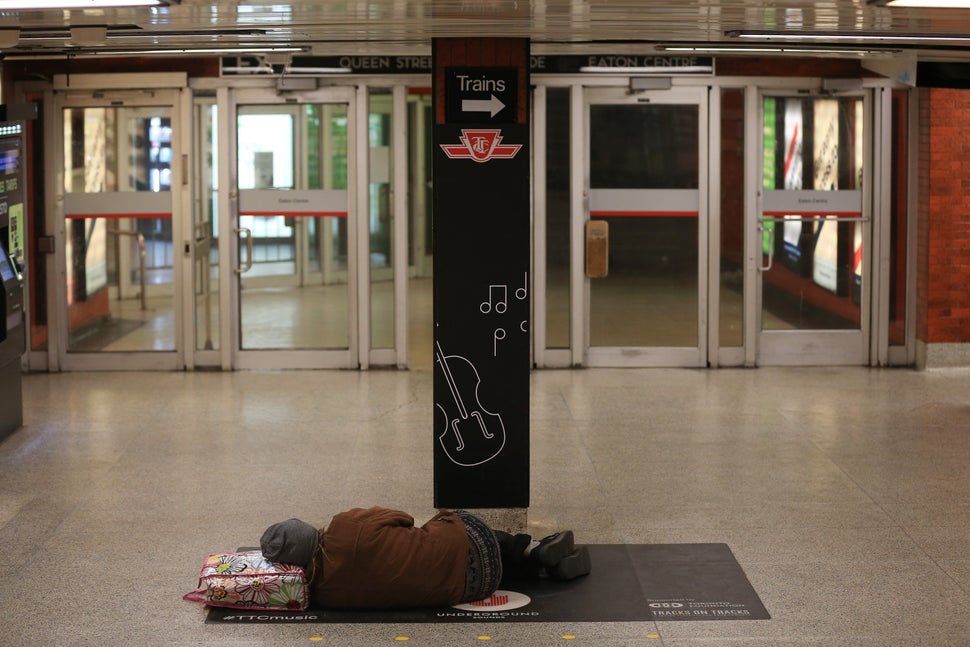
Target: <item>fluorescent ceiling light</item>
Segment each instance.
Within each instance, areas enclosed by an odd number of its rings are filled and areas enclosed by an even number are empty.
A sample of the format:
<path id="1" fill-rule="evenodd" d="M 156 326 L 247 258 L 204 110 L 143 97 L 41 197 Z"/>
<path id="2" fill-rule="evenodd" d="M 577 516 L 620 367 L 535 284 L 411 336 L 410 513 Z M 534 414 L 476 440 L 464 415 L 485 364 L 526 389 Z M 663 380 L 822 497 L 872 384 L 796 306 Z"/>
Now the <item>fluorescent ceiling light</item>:
<path id="1" fill-rule="evenodd" d="M 131 56 L 154 55 L 193 54 L 208 55 L 255 54 L 263 54 L 271 52 L 303 52 L 304 48 L 296 47 L 241 47 L 219 48 L 179 48 L 175 47 L 167 49 L 147 50 L 93 50 L 89 53 L 101 56 Z"/>
<path id="2" fill-rule="evenodd" d="M 970 8 L 970 0 L 868 0 L 868 4 L 880 6 L 893 7 L 902 7 L 917 8 L 936 9 L 940 8 L 965 9 Z"/>
<path id="3" fill-rule="evenodd" d="M 659 50 L 671 52 L 720 53 L 734 54 L 753 53 L 788 53 L 811 54 L 884 54 L 897 53 L 901 50 L 878 50 L 841 48 L 837 49 L 827 48 L 794 47 L 774 46 L 763 47 L 749 46 L 699 46 L 695 47 L 683 46 L 660 46 Z"/>
<path id="4" fill-rule="evenodd" d="M 838 33 L 787 31 L 728 31 L 725 35 L 729 37 L 749 39 L 793 41 L 810 41 L 893 42 L 909 41 L 924 42 L 970 42 L 970 37 L 962 35 L 941 35 L 876 33 L 868 32 L 856 33 L 846 32 Z"/>
<path id="5" fill-rule="evenodd" d="M 282 72 L 288 76 L 309 75 L 342 74 L 348 74 L 353 72 L 352 68 L 338 67 L 296 67 L 286 66 L 282 68 Z M 238 74 L 279 74 L 280 70 L 274 70 L 270 64 L 258 66 L 227 66 L 222 68 L 224 72 L 228 72 Z"/>
<path id="6" fill-rule="evenodd" d="M 344 74 L 353 72 L 352 68 L 340 67 L 291 67 L 287 66 L 285 69 L 286 74 L 294 75 L 303 74 Z"/>
<path id="7" fill-rule="evenodd" d="M 72 58 L 134 57 L 147 56 L 168 56 L 185 54 L 206 55 L 265 54 L 271 52 L 305 52 L 304 48 L 296 47 L 233 47 L 229 48 L 181 48 L 146 50 L 104 50 L 96 48 L 74 48 L 58 52 L 36 53 L 38 52 L 24 53 L 12 52 L 5 54 L 4 59 L 9 60 L 42 60 Z"/>
<path id="8" fill-rule="evenodd" d="M 100 27 L 106 30 L 106 36 L 107 40 L 120 39 L 149 39 L 156 41 L 163 39 L 197 39 L 223 36 L 236 37 L 257 37 L 267 35 L 266 30 L 258 29 L 237 29 L 233 28 L 225 29 L 201 30 L 146 31 L 136 25 L 130 24 L 113 24 L 111 25 L 91 25 L 87 27 Z M 74 29 L 82 29 L 86 27 L 62 27 L 60 28 L 28 28 L 21 31 L 20 36 L 20 42 L 35 41 L 50 41 L 71 39 Z M 0 27 L 1 34 L 6 28 Z"/>
<path id="9" fill-rule="evenodd" d="M 164 6 L 178 2 L 180 0 L 0 0 L 0 10 L 45 10 L 68 9 L 93 9 L 138 6 Z"/>

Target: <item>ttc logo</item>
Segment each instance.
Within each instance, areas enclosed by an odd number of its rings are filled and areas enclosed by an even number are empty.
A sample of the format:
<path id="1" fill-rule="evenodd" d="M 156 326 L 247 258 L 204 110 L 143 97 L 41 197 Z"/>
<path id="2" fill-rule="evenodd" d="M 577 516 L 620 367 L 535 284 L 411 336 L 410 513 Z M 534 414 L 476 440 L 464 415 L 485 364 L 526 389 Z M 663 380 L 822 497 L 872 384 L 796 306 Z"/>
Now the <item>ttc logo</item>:
<path id="1" fill-rule="evenodd" d="M 502 139 L 501 130 L 497 129 L 463 129 L 460 139 L 461 144 L 442 144 L 441 148 L 450 159 L 471 159 L 477 162 L 483 163 L 493 159 L 512 159 L 521 148 L 522 144 L 501 144 Z"/>

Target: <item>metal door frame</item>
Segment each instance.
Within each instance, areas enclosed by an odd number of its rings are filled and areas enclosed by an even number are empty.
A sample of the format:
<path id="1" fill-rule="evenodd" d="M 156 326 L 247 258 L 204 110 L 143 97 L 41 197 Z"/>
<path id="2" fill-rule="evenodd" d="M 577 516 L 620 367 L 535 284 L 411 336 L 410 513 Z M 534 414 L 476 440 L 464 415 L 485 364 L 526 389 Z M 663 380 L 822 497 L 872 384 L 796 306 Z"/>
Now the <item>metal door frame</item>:
<path id="1" fill-rule="evenodd" d="M 234 369 L 285 369 L 358 368 L 367 354 L 360 351 L 361 341 L 370 339 L 363 329 L 368 320 L 367 299 L 362 298 L 361 291 L 369 282 L 366 255 L 367 236 L 359 221 L 362 188 L 360 184 L 360 147 L 359 124 L 366 123 L 366 112 L 361 122 L 359 91 L 351 87 L 331 87 L 295 92 L 277 92 L 274 87 L 251 88 L 222 88 L 216 91 L 220 114 L 224 114 L 220 152 L 220 186 L 226 187 L 227 198 L 220 203 L 220 238 L 228 242 L 225 253 L 220 254 L 220 275 L 229 279 L 221 298 L 222 326 L 224 343 L 224 364 Z M 246 350 L 241 348 L 240 295 L 240 276 L 235 270 L 240 267 L 239 241 L 235 231 L 239 222 L 239 206 L 237 140 L 236 136 L 238 107 L 245 105 L 301 105 L 334 103 L 348 105 L 347 145 L 348 167 L 347 187 L 348 233 L 348 349 L 272 349 Z"/>
<path id="2" fill-rule="evenodd" d="M 754 196 L 754 209 L 749 209 L 745 236 L 749 259 L 756 259 L 750 274 L 753 278 L 753 290 L 746 290 L 745 309 L 746 332 L 745 339 L 746 364 L 759 366 L 774 365 L 786 366 L 811 365 L 868 365 L 870 361 L 870 336 L 874 287 L 877 283 L 872 268 L 874 238 L 873 201 L 875 174 L 873 148 L 873 100 L 871 91 L 863 90 L 822 94 L 810 80 L 802 79 L 796 86 L 759 86 L 756 92 L 748 92 L 748 117 L 758 133 L 763 132 L 764 116 L 764 98 L 769 97 L 817 98 L 861 98 L 863 102 L 863 178 L 861 190 L 862 214 L 859 220 L 863 227 L 862 279 L 859 328 L 843 330 L 763 330 L 763 273 L 760 263 L 760 228 L 764 209 L 763 172 L 764 144 L 762 136 L 748 140 L 757 148 L 747 153 L 748 160 L 758 165 L 747 173 L 748 194 Z"/>
<path id="3" fill-rule="evenodd" d="M 709 279 L 709 222 L 710 128 L 709 89 L 705 86 L 690 86 L 684 85 L 665 90 L 654 90 L 632 93 L 626 88 L 586 87 L 578 101 L 574 91 L 572 115 L 574 133 L 583 133 L 573 137 L 573 161 L 582 160 L 582 164 L 573 164 L 571 212 L 572 266 L 573 295 L 580 295 L 572 300 L 571 337 L 573 365 L 623 367 L 705 367 L 708 361 Z M 656 105 L 696 105 L 698 109 L 698 210 L 697 325 L 698 335 L 696 347 L 590 347 L 590 280 L 584 274 L 584 225 L 589 218 L 590 164 L 590 124 L 589 109 L 592 104 L 633 105 L 647 102 Z"/>
<path id="4" fill-rule="evenodd" d="M 44 117 L 44 130 L 50 134 L 45 143 L 45 159 L 49 161 L 45 190 L 50 199 L 46 209 L 47 229 L 54 237 L 52 289 L 48 290 L 49 327 L 48 332 L 47 371 L 107 370 L 176 370 L 185 367 L 185 351 L 193 344 L 184 325 L 187 294 L 191 295 L 191 256 L 180 253 L 180 243 L 185 237 L 187 203 L 190 198 L 185 163 L 191 132 L 187 124 L 192 112 L 186 112 L 187 78 L 185 73 L 150 73 L 144 74 L 72 75 L 54 75 L 51 101 Z M 173 255 L 173 350 L 153 351 L 68 352 L 68 325 L 66 271 L 66 243 L 64 173 L 63 112 L 65 108 L 114 108 L 118 107 L 166 107 L 170 109 L 173 132 L 170 193 Z"/>

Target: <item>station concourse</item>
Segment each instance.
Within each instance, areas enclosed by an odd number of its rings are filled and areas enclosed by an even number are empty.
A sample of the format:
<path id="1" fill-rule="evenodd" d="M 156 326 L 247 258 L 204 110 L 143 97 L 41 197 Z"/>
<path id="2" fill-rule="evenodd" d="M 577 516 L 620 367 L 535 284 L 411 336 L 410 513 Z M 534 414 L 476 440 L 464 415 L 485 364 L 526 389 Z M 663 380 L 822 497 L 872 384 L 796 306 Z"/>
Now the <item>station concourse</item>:
<path id="1" fill-rule="evenodd" d="M 893 0 L 845 2 L 663 1 L 609 5 L 592 2 L 290 2 L 151 0 L 156 6 L 31 6 L 0 2 L 0 310 L 0 505 L 2 645 L 379 645 L 956 645 L 970 645 L 968 398 L 970 390 L 969 148 L 970 7 L 896 6 Z M 448 609 L 430 617 L 239 618 L 229 623 L 184 600 L 207 553 L 252 545 L 266 525 L 291 516 L 322 524 L 341 509 L 374 504 L 407 510 L 421 523 L 439 507 L 472 507 L 538 537 L 567 527 L 601 559 L 568 604 L 546 617 L 547 596 L 489 616 Z M 743 583 L 751 608 L 716 598 Z M 728 555 L 707 571 L 691 555 Z M 730 561 L 731 585 L 709 575 Z"/>

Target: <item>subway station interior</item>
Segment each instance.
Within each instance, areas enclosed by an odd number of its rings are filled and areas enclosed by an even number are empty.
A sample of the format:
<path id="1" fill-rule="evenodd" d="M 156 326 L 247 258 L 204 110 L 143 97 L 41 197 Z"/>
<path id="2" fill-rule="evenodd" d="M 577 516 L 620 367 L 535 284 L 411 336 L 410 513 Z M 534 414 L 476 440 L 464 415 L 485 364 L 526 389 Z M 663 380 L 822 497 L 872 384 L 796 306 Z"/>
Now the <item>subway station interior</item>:
<path id="1" fill-rule="evenodd" d="M 0 574 L 3 645 L 472 645 L 970 645 L 970 113 L 970 7 L 939 0 L 348 0 L 343 2 L 234 0 L 1 1 L 0 7 L 0 268 L 5 326 L 0 334 Z M 496 357 L 522 339 L 525 424 L 504 427 L 526 464 L 524 504 L 495 517 L 538 538 L 566 528 L 597 550 L 727 546 L 763 615 L 710 616 L 717 604 L 678 591 L 677 569 L 639 564 L 630 596 L 603 559 L 553 616 L 529 606 L 488 615 L 221 622 L 184 599 L 208 554 L 253 545 L 268 524 L 293 516 L 321 525 L 342 509 L 383 505 L 429 519 L 440 506 L 437 390 L 450 360 L 435 340 L 454 303 L 440 291 L 466 277 L 474 316 L 491 323 L 485 349 Z M 481 205 L 512 198 L 512 183 L 458 182 L 445 209 L 443 168 L 502 169 L 501 150 L 522 156 L 524 199 L 495 214 L 495 237 L 461 242 L 435 237 Z M 505 129 L 478 158 L 467 129 L 461 140 L 441 140 L 453 79 L 460 79 L 458 105 Z M 479 285 L 474 269 L 446 261 L 464 256 L 519 270 Z M 525 79 L 517 93 L 486 75 L 510 65 Z M 519 63 L 495 64 L 508 42 L 525 46 Z M 501 481 L 506 474 L 471 467 L 468 478 Z M 642 613 L 616 610 L 642 598 Z"/>

